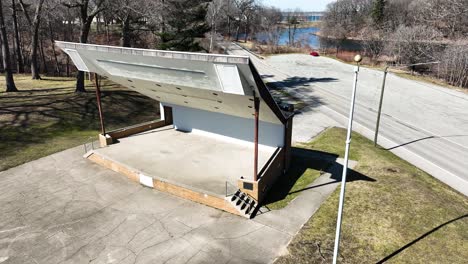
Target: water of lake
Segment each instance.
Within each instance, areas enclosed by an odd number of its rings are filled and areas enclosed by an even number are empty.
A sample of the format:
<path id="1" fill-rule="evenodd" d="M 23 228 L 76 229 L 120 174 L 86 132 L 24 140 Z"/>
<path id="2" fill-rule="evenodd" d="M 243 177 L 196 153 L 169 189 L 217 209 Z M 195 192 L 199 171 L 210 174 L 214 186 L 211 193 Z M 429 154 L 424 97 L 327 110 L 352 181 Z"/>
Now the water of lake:
<path id="1" fill-rule="evenodd" d="M 296 29 L 295 38 L 295 42 L 297 42 L 306 43 L 313 48 L 319 48 L 320 46 L 320 41 L 319 37 L 315 35 L 320 29 L 315 27 L 310 27 L 312 28 L 300 28 Z M 289 41 L 289 34 L 287 29 L 283 29 L 281 32 L 279 40 L 279 45 L 288 45 Z M 258 35 L 257 33 L 257 40 L 261 42 L 266 41 L 268 37 L 267 34 L 263 33 L 259 33 Z"/>
<path id="2" fill-rule="evenodd" d="M 295 42 L 300 42 L 300 43 L 309 45 L 313 49 L 328 47 L 332 47 L 336 46 L 336 40 L 324 38 L 315 35 L 320 29 L 316 27 L 311 27 L 307 28 L 300 28 L 296 29 Z M 362 50 L 362 45 L 359 41 L 351 40 L 340 41 L 340 49 L 351 51 L 358 51 Z M 289 41 L 289 36 L 288 29 L 282 29 L 279 40 L 279 45 L 288 45 Z M 257 33 L 255 37 L 258 42 L 266 42 L 268 39 L 268 34 L 264 32 L 259 32 L 261 33 Z M 245 34 L 240 34 L 240 39 L 242 40 Z"/>

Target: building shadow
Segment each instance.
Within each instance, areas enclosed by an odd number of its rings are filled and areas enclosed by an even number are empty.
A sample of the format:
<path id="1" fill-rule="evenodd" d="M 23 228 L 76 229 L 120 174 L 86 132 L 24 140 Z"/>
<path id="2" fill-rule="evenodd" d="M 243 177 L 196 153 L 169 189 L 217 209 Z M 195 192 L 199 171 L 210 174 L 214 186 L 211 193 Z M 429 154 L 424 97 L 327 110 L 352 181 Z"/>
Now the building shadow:
<path id="1" fill-rule="evenodd" d="M 407 244 L 385 257 L 381 260 L 376 263 L 383 263 L 389 260 L 416 243 L 420 241 L 431 234 L 437 231 L 443 227 L 447 225 L 462 219 L 468 217 L 468 213 L 464 215 L 460 216 L 444 223 L 443 223 L 429 231 Z"/>
<path id="2" fill-rule="evenodd" d="M 338 155 L 330 153 L 312 150 L 303 148 L 293 147 L 292 149 L 291 166 L 287 173 L 277 180 L 273 187 L 268 191 L 268 195 L 262 203 L 263 205 L 267 205 L 285 199 L 288 195 L 297 193 L 327 185 L 336 183 L 341 181 L 343 166 L 337 162 Z M 327 173 L 331 174 L 330 178 L 334 180 L 326 183 L 308 186 L 299 190 L 292 191 L 293 187 L 299 179 L 303 176 L 307 169 L 312 169 L 320 172 L 321 175 Z M 348 169 L 348 173 L 347 182 L 358 181 L 375 181 L 375 179 L 371 178 L 356 171 Z"/>

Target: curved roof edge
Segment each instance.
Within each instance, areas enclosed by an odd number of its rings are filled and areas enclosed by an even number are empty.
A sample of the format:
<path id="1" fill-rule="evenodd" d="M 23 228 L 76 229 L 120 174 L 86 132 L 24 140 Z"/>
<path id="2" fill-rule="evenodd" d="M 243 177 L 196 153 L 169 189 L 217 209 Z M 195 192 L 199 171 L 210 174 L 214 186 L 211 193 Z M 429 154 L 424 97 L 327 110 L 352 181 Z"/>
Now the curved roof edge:
<path id="1" fill-rule="evenodd" d="M 261 78 L 261 77 L 257 70 L 250 59 L 249 60 L 249 66 L 255 81 L 256 85 L 261 97 L 270 108 L 282 123 L 285 124 L 289 118 L 290 118 L 294 115 L 290 115 L 286 116 L 274 99 L 266 85 Z"/>
<path id="2" fill-rule="evenodd" d="M 163 50 L 147 49 L 132 48 L 111 46 L 105 45 L 101 45 L 81 43 L 68 42 L 62 41 L 54 41 L 57 46 L 63 49 L 65 48 L 74 49 L 78 47 L 81 49 L 97 51 L 104 51 L 113 53 L 124 54 L 140 55 L 176 59 L 183 59 L 196 61 L 217 62 L 222 63 L 245 64 L 249 64 L 249 56 L 243 56 L 229 55 L 219 54 L 197 53 L 192 52 L 170 51 Z"/>

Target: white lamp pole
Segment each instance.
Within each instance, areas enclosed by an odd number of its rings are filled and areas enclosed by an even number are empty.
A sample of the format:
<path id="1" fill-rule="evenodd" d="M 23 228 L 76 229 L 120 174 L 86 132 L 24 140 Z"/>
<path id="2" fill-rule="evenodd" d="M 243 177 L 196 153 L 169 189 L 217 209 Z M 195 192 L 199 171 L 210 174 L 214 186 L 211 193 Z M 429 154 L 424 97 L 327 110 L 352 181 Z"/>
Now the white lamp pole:
<path id="1" fill-rule="evenodd" d="M 349 150 L 351 139 L 352 126 L 354 111 L 356 90 L 359 68 L 359 62 L 361 62 L 362 58 L 360 55 L 355 55 L 354 59 L 357 64 L 354 70 L 354 79 L 350 109 L 348 125 L 345 153 L 343 168 L 341 188 L 338 212 L 336 229 L 336 233 L 334 247 L 333 264 L 336 264 L 339 252 L 339 247 L 341 228 L 342 216 L 344 204 L 346 181 L 347 172 L 349 155 Z"/>

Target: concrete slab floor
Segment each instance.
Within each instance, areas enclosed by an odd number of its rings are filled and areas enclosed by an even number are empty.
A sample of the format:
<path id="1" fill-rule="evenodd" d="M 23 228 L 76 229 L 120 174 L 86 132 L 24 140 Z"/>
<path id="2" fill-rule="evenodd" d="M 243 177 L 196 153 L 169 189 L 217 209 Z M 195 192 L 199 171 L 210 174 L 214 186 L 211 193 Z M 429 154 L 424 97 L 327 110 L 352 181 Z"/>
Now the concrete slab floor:
<path id="1" fill-rule="evenodd" d="M 227 263 L 271 263 L 280 254 L 284 254 L 288 243 L 305 222 L 337 185 L 330 175 L 325 174 L 320 177 L 320 183 L 332 182 L 305 192 L 282 214 L 282 210 L 264 213 L 258 219 L 250 220 L 141 186 L 118 174 L 82 158 L 83 148 L 77 147 L 4 171 L 0 172 L 0 263 L 36 263 Z"/>
<path id="2" fill-rule="evenodd" d="M 232 142 L 210 136 L 178 131 L 169 126 L 120 139 L 119 143 L 95 150 L 96 153 L 137 170 L 146 175 L 189 188 L 199 190 L 220 196 L 225 197 L 226 193 L 226 182 L 228 182 L 228 190 L 231 194 L 237 190 L 237 181 L 242 176 L 247 179 L 253 179 L 253 168 L 254 148 L 253 144 Z M 275 151 L 274 147 L 260 146 L 259 151 L 259 171 Z"/>

